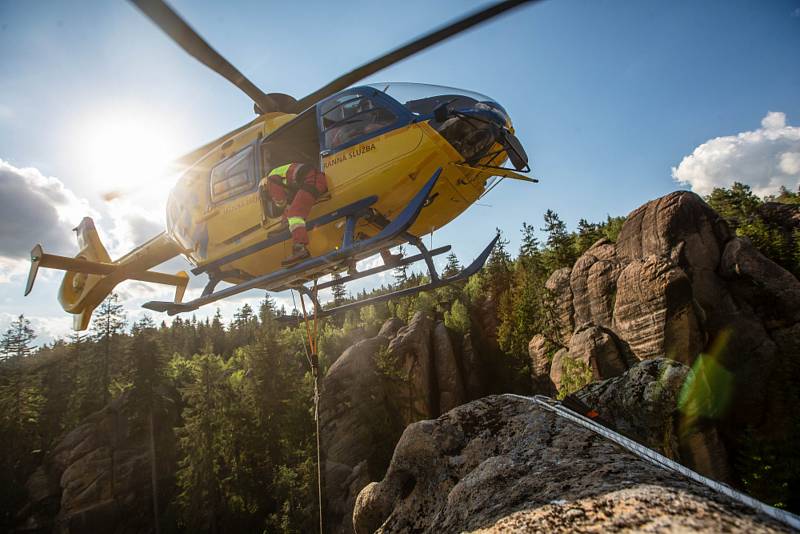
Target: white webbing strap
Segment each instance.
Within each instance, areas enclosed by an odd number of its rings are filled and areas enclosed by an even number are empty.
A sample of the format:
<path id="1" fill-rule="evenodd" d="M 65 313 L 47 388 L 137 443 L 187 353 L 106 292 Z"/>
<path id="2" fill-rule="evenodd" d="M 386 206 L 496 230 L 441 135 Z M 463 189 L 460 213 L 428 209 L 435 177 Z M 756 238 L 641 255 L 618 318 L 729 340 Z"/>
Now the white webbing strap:
<path id="1" fill-rule="evenodd" d="M 549 411 L 554 412 L 559 416 L 590 430 L 623 447 L 646 461 L 663 468 L 680 474 L 712 489 L 773 518 L 796 530 L 800 530 L 800 517 L 787 511 L 775 508 L 734 489 L 727 485 L 704 476 L 600 424 L 567 408 L 550 398 L 542 395 L 531 397 L 513 394 L 504 394 L 503 396 L 525 400 L 536 404 Z"/>

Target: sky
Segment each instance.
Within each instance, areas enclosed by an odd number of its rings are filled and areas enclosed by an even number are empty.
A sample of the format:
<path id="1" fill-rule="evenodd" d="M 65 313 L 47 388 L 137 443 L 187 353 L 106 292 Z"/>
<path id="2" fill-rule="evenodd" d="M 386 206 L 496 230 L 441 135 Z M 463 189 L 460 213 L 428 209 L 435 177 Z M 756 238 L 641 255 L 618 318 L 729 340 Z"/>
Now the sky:
<path id="1" fill-rule="evenodd" d="M 708 195 L 712 188 L 745 181 L 759 194 L 773 193 L 781 185 L 797 190 L 800 178 L 800 1 L 609 1 L 549 0 L 511 12 L 367 78 L 364 82 L 405 81 L 452 86 L 487 94 L 506 107 L 540 184 L 505 181 L 456 220 L 427 238 L 436 246 L 450 243 L 462 262 L 469 262 L 500 228 L 516 250 L 523 221 L 540 228 L 544 211 L 553 208 L 572 229 L 580 218 L 595 221 L 627 213 L 647 201 L 681 188 Z M 166 162 L 254 118 L 249 98 L 179 49 L 129 3 L 122 0 L 45 1 L 0 0 L 0 331 L 21 312 L 31 319 L 42 343 L 67 334 L 72 321 L 55 299 L 62 273 L 42 270 L 32 295 L 22 298 L 31 246 L 41 242 L 46 251 L 74 255 L 77 249 L 71 229 L 86 215 L 93 216 L 113 258 L 162 230 L 166 197 L 173 178 L 163 175 Z M 263 90 L 304 96 L 355 66 L 489 2 L 462 0 L 243 2 L 172 0 L 171 5 L 210 43 Z M 170 290 L 129 281 L 118 288 L 132 320 L 142 315 L 141 302 L 169 297 Z M 256 303 L 263 295 L 252 291 L 219 306 L 228 319 L 243 302 Z M 170 271 L 186 268 L 186 262 L 177 258 L 161 268 Z M 204 276 L 190 284 L 190 296 L 203 286 Z M 122 192 L 115 201 L 102 199 L 110 191 Z M 278 295 L 279 302 L 291 307 L 289 295 Z"/>

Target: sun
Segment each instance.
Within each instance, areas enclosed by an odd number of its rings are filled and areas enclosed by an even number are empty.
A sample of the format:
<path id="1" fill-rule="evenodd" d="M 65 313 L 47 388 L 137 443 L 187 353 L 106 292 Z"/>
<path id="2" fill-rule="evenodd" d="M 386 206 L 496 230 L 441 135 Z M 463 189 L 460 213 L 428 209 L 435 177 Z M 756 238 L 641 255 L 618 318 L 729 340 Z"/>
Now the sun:
<path id="1" fill-rule="evenodd" d="M 179 142 L 180 138 L 173 125 L 162 119 L 143 112 L 130 110 L 94 116 L 79 128 L 76 137 L 75 155 L 84 174 L 84 179 L 90 183 L 100 196 L 108 200 L 120 195 L 133 196 L 138 199 L 165 198 L 176 177 L 175 170 L 169 164 L 180 155 Z"/>

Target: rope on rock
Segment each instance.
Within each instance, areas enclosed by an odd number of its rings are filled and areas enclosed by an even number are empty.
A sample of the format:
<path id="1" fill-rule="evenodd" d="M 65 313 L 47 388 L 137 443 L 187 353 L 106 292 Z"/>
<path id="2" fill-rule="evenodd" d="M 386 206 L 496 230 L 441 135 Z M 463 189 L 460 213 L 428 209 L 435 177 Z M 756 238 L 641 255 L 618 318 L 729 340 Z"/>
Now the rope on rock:
<path id="1" fill-rule="evenodd" d="M 667 470 L 678 473 L 713 490 L 754 509 L 796 530 L 800 530 L 800 517 L 787 511 L 775 508 L 734 489 L 727 485 L 704 476 L 590 419 L 567 408 L 560 403 L 546 396 L 538 395 L 531 397 L 513 394 L 506 394 L 502 396 L 520 399 L 534 403 L 549 411 L 556 413 L 557 415 L 594 432 L 613 442 L 652 464 Z"/>
<path id="2" fill-rule="evenodd" d="M 319 362 L 317 350 L 318 332 L 318 319 L 317 280 L 314 280 L 311 299 L 314 307 L 313 333 L 305 306 L 303 293 L 298 291 L 299 293 L 308 342 L 306 346 L 306 340 L 302 340 L 306 358 L 311 370 L 314 383 L 314 410 L 316 445 L 317 483 L 317 490 L 319 517 L 319 533 L 323 534 L 323 495 L 320 430 L 319 403 L 320 399 L 319 378 Z M 292 292 L 293 302 L 294 304 L 294 296 Z"/>

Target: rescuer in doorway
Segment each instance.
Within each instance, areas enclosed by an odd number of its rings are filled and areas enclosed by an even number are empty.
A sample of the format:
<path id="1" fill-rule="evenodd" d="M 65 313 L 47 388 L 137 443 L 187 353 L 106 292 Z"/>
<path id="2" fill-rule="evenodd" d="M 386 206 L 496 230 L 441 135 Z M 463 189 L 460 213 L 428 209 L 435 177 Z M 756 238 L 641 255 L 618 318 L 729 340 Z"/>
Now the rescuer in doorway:
<path id="1" fill-rule="evenodd" d="M 279 210 L 283 209 L 283 227 L 279 230 L 289 229 L 291 233 L 293 242 L 292 254 L 281 263 L 285 266 L 290 266 L 311 256 L 307 247 L 309 240 L 306 228 L 306 220 L 313 206 L 321 195 L 327 192 L 326 175 L 310 165 L 299 163 L 291 163 L 274 168 L 260 184 L 262 192 L 266 184 L 271 200 Z"/>

